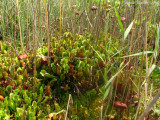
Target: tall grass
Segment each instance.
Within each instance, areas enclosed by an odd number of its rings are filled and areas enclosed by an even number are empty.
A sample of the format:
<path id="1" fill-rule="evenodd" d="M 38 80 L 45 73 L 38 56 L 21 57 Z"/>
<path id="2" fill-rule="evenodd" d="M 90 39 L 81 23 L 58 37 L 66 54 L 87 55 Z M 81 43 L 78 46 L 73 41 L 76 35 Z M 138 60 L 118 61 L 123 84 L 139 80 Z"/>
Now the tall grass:
<path id="1" fill-rule="evenodd" d="M 143 97 L 148 98 L 148 87 L 150 79 L 149 78 L 154 69 L 156 68 L 158 59 L 159 51 L 159 29 L 157 29 L 157 25 L 160 20 L 160 7 L 156 4 L 148 5 L 150 4 L 127 4 L 123 1 L 115 0 L 108 1 L 108 5 L 112 6 L 103 6 L 107 2 L 104 0 L 70 0 L 66 1 L 62 0 L 26 0 L 22 1 L 18 0 L 2 0 L 0 3 L 0 31 L 4 42 L 9 42 L 16 51 L 19 50 L 19 54 L 30 51 L 34 50 L 34 81 L 36 85 L 36 52 L 37 48 L 46 43 L 49 50 L 53 37 L 61 38 L 64 32 L 68 31 L 74 34 L 85 34 L 91 33 L 93 37 L 93 41 L 90 45 L 98 56 L 101 58 L 94 48 L 93 46 L 97 44 L 100 39 L 105 39 L 106 48 L 104 48 L 107 54 L 108 63 L 112 63 L 113 66 L 112 65 L 109 69 L 106 65 L 106 72 L 104 76 L 105 81 L 105 85 L 104 100 L 102 106 L 104 105 L 105 110 L 100 112 L 104 114 L 103 120 L 106 118 L 106 113 L 112 114 L 113 105 L 111 108 L 106 105 L 106 101 L 111 102 L 111 98 L 113 98 L 112 102 L 115 100 L 116 94 L 113 90 L 113 82 L 116 81 L 118 75 L 124 73 L 122 80 L 125 86 L 123 95 L 121 101 L 125 103 L 129 94 L 129 90 L 134 93 L 138 94 L 138 98 L 139 104 L 135 112 L 134 118 L 135 120 L 139 117 L 140 109 L 144 107 L 140 104 L 144 102 L 144 106 L 147 109 L 148 101 L 142 99 Z M 129 64 L 133 65 L 134 70 L 130 71 L 127 67 Z M 126 18 L 125 22 L 120 21 L 122 16 Z M 110 49 L 115 49 L 116 53 L 110 53 Z M 128 61 L 126 65 L 122 65 L 124 59 Z M 95 6 L 99 9 L 95 10 L 91 9 L 92 6 Z M 118 44 L 119 48 L 115 48 L 114 44 Z M 50 58 L 50 50 L 48 52 L 48 58 Z M 50 67 L 50 59 L 48 64 Z M 126 88 L 128 90 L 125 94 Z M 136 29 L 132 29 L 133 26 Z M 105 60 L 101 60 L 105 63 Z M 110 95 L 112 97 L 107 97 Z M 152 57 L 149 55 L 152 54 Z M 102 120 L 102 114 L 101 117 Z"/>

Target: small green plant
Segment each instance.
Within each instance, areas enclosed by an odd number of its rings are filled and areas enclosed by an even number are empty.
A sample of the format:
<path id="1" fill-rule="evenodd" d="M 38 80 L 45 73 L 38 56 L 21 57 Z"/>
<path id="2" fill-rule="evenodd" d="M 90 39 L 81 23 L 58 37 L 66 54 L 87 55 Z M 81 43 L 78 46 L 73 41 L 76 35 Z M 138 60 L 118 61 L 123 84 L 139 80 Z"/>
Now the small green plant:
<path id="1" fill-rule="evenodd" d="M 3 103 L 2 101 L 1 104 L 0 102 L 1 106 L 0 110 L 2 112 L 0 113 L 4 113 L 2 117 L 1 115 L 1 119 L 14 117 L 16 119 L 23 119 L 21 118 L 29 119 L 44 118 L 51 112 L 50 110 L 48 111 L 49 104 L 46 104 L 50 99 L 47 95 L 46 97 L 45 94 L 43 91 L 43 87 L 40 87 L 40 92 L 38 93 L 28 92 L 30 91 L 26 90 L 15 89 L 14 92 L 9 94 L 9 96 L 6 96 Z M 49 112 L 46 112 L 42 113 L 43 110 L 47 109 L 45 110 Z M 44 108 L 45 103 L 46 105 Z"/>

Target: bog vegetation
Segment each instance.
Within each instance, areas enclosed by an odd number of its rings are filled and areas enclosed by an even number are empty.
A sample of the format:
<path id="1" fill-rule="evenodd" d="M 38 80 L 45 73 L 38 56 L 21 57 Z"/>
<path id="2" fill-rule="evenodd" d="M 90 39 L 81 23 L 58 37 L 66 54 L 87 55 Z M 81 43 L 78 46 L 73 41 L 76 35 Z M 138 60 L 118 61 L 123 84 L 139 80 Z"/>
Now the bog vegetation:
<path id="1" fill-rule="evenodd" d="M 0 120 L 91 120 L 158 120 L 160 115 L 160 93 L 159 89 L 160 79 L 160 57 L 159 53 L 160 25 L 160 4 L 158 0 L 149 0 L 145 2 L 118 0 L 27 0 L 1 0 L 0 3 Z"/>

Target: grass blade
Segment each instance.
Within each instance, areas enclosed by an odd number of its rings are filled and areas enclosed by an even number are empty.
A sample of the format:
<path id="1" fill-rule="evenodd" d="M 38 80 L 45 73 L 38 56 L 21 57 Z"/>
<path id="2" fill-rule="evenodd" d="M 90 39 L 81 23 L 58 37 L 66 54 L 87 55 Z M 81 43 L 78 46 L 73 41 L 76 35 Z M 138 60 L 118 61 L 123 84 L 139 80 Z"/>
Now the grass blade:
<path id="1" fill-rule="evenodd" d="M 133 20 L 124 33 L 124 37 L 123 40 L 124 42 L 127 37 L 133 25 L 134 20 Z"/>
<path id="2" fill-rule="evenodd" d="M 158 54 L 159 45 L 160 33 L 160 22 L 159 25 L 157 28 L 157 35 L 155 43 L 155 47 L 154 56 L 155 61 Z"/>
<path id="3" fill-rule="evenodd" d="M 99 57 L 103 62 L 104 64 L 105 62 L 104 60 L 99 53 L 93 48 L 94 47 L 90 45 L 91 47 Z"/>
<path id="4" fill-rule="evenodd" d="M 124 31 L 124 28 L 122 22 L 121 22 L 119 14 L 116 8 L 114 8 L 115 10 L 116 16 L 118 20 L 118 22 L 120 26 L 122 31 Z"/>
<path id="5" fill-rule="evenodd" d="M 143 51 L 145 52 L 141 52 L 129 55 L 121 57 L 122 58 L 131 57 L 135 56 L 139 56 L 143 54 L 151 54 L 155 52 L 152 51 Z"/>
<path id="6" fill-rule="evenodd" d="M 105 87 L 105 92 L 103 98 L 103 100 L 107 98 L 105 97 L 107 97 L 111 87 L 111 83 L 115 80 L 116 76 L 125 68 L 128 63 L 127 64 L 123 66 L 124 67 L 120 69 L 115 75 L 111 77 L 109 81 L 106 83 L 104 87 Z"/>

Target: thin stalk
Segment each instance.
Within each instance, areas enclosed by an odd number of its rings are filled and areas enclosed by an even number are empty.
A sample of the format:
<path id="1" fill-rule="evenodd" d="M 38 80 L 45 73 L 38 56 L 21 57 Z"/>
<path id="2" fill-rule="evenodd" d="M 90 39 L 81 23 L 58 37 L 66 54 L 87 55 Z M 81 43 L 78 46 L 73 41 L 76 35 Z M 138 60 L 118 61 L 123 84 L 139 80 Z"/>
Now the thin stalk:
<path id="1" fill-rule="evenodd" d="M 29 15 L 28 6 L 27 8 L 27 15 L 26 28 L 27 26 L 26 33 L 26 49 L 28 52 L 29 48 L 29 22 L 28 24 L 29 20 Z M 30 0 L 26 1 L 28 2 L 27 5 L 28 5 L 29 1 Z"/>
<path id="2" fill-rule="evenodd" d="M 33 65 L 34 73 L 34 87 L 35 85 L 34 90 L 36 90 L 37 81 L 36 76 L 37 73 L 36 68 L 36 61 L 37 57 L 36 59 L 37 47 L 37 37 L 36 24 L 37 26 L 36 21 L 36 8 L 37 0 L 35 2 L 35 6 L 32 5 L 33 19 L 33 23 L 34 21 L 33 26 L 33 33 L 34 47 L 34 67 Z"/>
<path id="3" fill-rule="evenodd" d="M 40 27 L 40 23 L 41 11 L 41 0 L 39 0 L 39 7 L 38 20 L 38 29 Z"/>
<path id="4" fill-rule="evenodd" d="M 160 90 L 156 96 L 155 96 L 151 102 L 146 108 L 144 112 L 142 114 L 138 120 L 143 120 L 145 116 L 146 116 L 153 106 L 157 101 L 159 99 L 160 95 Z"/>
<path id="5" fill-rule="evenodd" d="M 48 2 L 48 7 L 46 3 L 46 22 L 47 26 L 46 24 L 47 28 L 47 32 L 48 46 L 48 65 L 50 69 L 51 65 L 50 54 L 50 32 L 49 19 L 50 5 L 50 0 Z"/>
<path id="6" fill-rule="evenodd" d="M 59 26 L 60 28 L 60 38 L 61 36 L 61 31 L 62 33 L 61 28 L 62 16 L 62 11 L 61 0 L 59 1 L 60 9 L 59 7 L 60 11 L 60 18 L 59 16 L 60 22 Z"/>
<path id="7" fill-rule="evenodd" d="M 22 38 L 21 26 L 20 17 L 19 11 L 20 13 L 19 2 L 20 1 L 16 0 L 17 10 L 17 12 L 18 16 L 17 14 L 18 20 L 18 22 L 19 28 L 20 37 L 21 49 L 23 53 L 24 51 Z"/>
<path id="8" fill-rule="evenodd" d="M 138 88 L 138 99 L 139 97 L 138 101 L 138 105 L 135 116 L 134 120 L 137 120 L 139 113 L 139 111 L 142 99 L 141 92 L 140 94 L 141 89 L 142 75 L 143 67 L 144 53 L 142 56 L 142 61 L 140 69 L 139 77 Z M 139 31 L 138 32 L 138 36 L 140 36 L 142 32 L 142 24 L 140 24 Z M 141 19 L 139 20 L 142 20 L 142 14 L 140 14 L 141 16 L 140 15 Z M 140 7 L 138 5 L 138 10 L 139 12 Z M 136 13 L 138 14 L 140 13 Z"/>
<path id="9" fill-rule="evenodd" d="M 4 16 L 5 12 L 4 13 L 5 9 L 4 7 L 5 7 L 4 3 L 5 4 L 4 2 L 6 1 L 2 1 L 2 16 L 1 14 L 2 18 L 2 30 L 3 28 L 2 33 L 2 39 L 4 42 L 5 32 L 4 34 L 5 30 L 5 16 L 4 18 L 5 14 Z"/>

